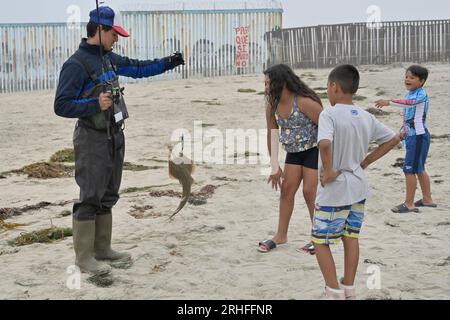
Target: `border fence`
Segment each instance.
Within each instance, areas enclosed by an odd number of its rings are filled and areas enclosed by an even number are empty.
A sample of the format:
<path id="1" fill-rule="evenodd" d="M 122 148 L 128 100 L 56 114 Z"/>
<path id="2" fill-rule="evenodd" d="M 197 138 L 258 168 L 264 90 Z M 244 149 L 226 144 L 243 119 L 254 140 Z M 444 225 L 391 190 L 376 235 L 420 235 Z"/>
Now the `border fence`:
<path id="1" fill-rule="evenodd" d="M 244 2 L 229 4 L 211 3 L 195 8 L 186 4 L 166 5 L 160 8 L 141 5 L 136 8 L 121 11 L 124 26 L 131 34 L 131 38 L 121 38 L 114 51 L 120 54 L 139 59 L 154 59 L 169 55 L 176 50 L 184 53 L 186 65 L 159 76 L 154 79 L 172 79 L 202 77 L 210 77 L 261 72 L 266 66 L 267 60 L 265 42 L 265 33 L 281 28 L 283 11 L 280 3 L 272 0 L 252 4 Z M 0 93 L 51 89 L 56 87 L 62 64 L 77 48 L 82 37 L 86 35 L 85 24 L 71 25 L 63 23 L 35 24 L 0 24 Z M 246 64 L 236 66 L 238 44 L 236 35 L 237 29 L 246 29 L 244 52 Z M 137 80 L 122 78 L 121 82 L 149 81 L 149 79 Z"/>
<path id="2" fill-rule="evenodd" d="M 406 61 L 420 63 L 437 61 L 444 62 L 450 62 L 450 20 L 427 21 L 383 22 L 371 24 L 363 23 L 332 25 L 322 25 L 314 27 L 308 27 L 278 30 L 267 33 L 266 40 L 268 55 L 268 65 L 280 63 L 285 63 L 297 68 L 325 68 L 344 63 L 348 63 L 356 65 L 383 64 L 388 64 Z"/>
<path id="3" fill-rule="evenodd" d="M 325 68 L 348 62 L 355 65 L 388 64 L 403 62 L 450 62 L 450 20 L 361 23 L 282 29 L 282 8 L 279 2 L 270 1 L 250 6 L 244 2 L 239 5 L 233 4 L 233 9 L 215 3 L 199 9 L 191 8 L 179 3 L 177 7 L 151 8 L 141 6 L 122 12 L 124 26 L 131 32 L 131 38 L 122 38 L 114 51 L 137 59 L 150 59 L 162 57 L 181 50 L 185 55 L 186 65 L 154 79 L 169 79 L 211 77 L 261 72 L 268 66 L 279 63 L 286 63 L 295 68 Z M 64 62 L 77 48 L 81 38 L 85 35 L 85 23 L 77 26 L 62 23 L 40 24 L 0 24 L 0 93 L 51 89 L 56 87 L 60 70 Z M 248 29 L 245 55 L 247 59 L 245 65 L 237 65 L 237 29 Z M 138 80 L 123 78 L 122 82 L 150 81 L 148 79 Z"/>

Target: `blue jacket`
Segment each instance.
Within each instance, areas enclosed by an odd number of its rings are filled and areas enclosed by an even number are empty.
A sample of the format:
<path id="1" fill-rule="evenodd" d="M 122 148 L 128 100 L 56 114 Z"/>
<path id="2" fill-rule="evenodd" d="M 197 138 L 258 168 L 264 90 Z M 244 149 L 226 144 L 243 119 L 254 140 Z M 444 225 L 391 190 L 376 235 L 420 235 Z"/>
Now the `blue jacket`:
<path id="1" fill-rule="evenodd" d="M 99 81 L 103 83 L 117 76 L 123 76 L 135 78 L 143 78 L 158 75 L 170 69 L 169 63 L 164 59 L 146 60 L 146 61 L 131 59 L 121 56 L 110 51 L 104 53 L 103 59 L 105 67 L 105 73 L 103 73 L 102 60 L 100 59 L 99 46 L 88 44 L 87 39 L 83 39 L 77 51 L 64 64 L 60 73 L 59 82 L 56 93 L 54 105 L 54 110 L 57 115 L 69 118 L 81 118 L 88 117 L 100 112 L 99 102 L 97 97 L 93 98 L 83 99 L 81 97 L 84 92 L 92 88 L 94 84 L 89 75 L 86 69 L 79 60 L 82 59 L 97 76 Z M 110 67 L 113 63 L 114 68 Z"/>

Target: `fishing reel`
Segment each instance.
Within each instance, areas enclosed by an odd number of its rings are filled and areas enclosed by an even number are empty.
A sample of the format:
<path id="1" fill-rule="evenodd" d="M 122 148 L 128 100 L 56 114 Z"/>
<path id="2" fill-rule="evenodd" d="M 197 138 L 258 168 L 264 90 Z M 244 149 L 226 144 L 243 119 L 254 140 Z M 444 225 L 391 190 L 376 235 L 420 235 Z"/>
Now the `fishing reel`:
<path id="1" fill-rule="evenodd" d="M 124 93 L 125 88 L 117 85 L 117 81 L 113 81 L 115 80 L 113 79 L 106 82 L 106 86 L 105 91 L 111 94 L 111 99 L 113 100 L 114 104 L 119 104 L 121 97 Z"/>

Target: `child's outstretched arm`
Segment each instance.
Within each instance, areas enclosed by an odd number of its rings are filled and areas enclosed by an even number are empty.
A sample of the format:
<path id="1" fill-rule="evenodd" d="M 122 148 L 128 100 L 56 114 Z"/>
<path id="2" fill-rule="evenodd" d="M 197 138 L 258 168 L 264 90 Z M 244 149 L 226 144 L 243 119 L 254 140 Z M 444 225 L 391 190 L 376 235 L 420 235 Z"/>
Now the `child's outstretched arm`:
<path id="1" fill-rule="evenodd" d="M 391 106 L 403 108 L 412 108 L 422 103 L 426 103 L 426 96 L 424 97 L 420 97 L 416 99 L 412 99 L 404 100 L 400 99 L 386 100 L 379 100 L 375 102 L 375 106 L 378 108 L 386 107 L 387 106 Z"/>

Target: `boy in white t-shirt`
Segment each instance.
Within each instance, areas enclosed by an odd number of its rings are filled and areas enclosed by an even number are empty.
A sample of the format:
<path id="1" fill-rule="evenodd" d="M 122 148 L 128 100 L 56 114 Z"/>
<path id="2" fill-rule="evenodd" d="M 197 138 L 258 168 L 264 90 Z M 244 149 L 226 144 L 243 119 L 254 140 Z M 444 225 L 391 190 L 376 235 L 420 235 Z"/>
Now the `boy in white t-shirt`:
<path id="1" fill-rule="evenodd" d="M 341 299 L 355 299 L 354 283 L 359 257 L 359 243 L 358 239 L 364 216 L 364 205 L 368 195 L 369 187 L 364 171 L 366 167 L 386 154 L 401 141 L 398 135 L 378 121 L 375 117 L 359 107 L 353 104 L 353 95 L 358 91 L 360 78 L 358 70 L 354 66 L 348 65 L 341 65 L 334 69 L 329 76 L 328 83 L 328 97 L 332 107 L 324 110 L 320 115 L 318 139 L 320 154 L 319 162 L 320 184 L 317 192 L 316 205 L 312 234 L 312 241 L 316 249 L 316 254 L 318 262 L 326 283 L 325 294 L 328 298 Z M 345 263 L 345 274 L 339 283 L 337 278 L 336 269 L 329 245 L 338 243 L 342 239 L 344 245 Z M 369 144 L 373 141 L 380 143 L 379 147 L 367 156 Z"/>

